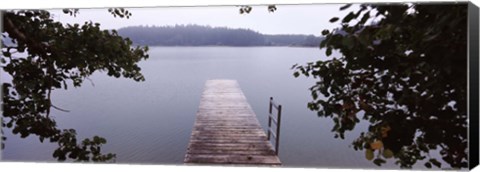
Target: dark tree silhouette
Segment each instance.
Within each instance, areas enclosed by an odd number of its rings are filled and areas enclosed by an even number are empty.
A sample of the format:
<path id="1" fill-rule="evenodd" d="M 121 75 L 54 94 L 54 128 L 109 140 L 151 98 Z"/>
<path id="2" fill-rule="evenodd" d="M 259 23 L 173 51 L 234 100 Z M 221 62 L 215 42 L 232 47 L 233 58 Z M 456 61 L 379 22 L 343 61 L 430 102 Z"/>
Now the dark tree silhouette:
<path id="1" fill-rule="evenodd" d="M 331 118 L 335 124 L 332 130 L 336 137 L 344 138 L 344 132 L 354 129 L 361 120 L 369 122 L 368 131 L 363 132 L 352 144 L 355 150 L 364 150 L 367 159 L 378 165 L 385 163 L 385 159 L 394 158 L 397 165 L 408 168 L 422 160 L 429 169 L 433 166 L 441 167 L 442 163 L 428 153 L 432 151 L 440 152 L 442 160 L 454 168 L 468 167 L 467 138 L 467 3 L 453 3 L 451 4 L 393 4 L 389 5 L 361 4 L 358 11 L 353 11 L 342 18 L 334 17 L 329 22 L 340 22 L 341 27 L 333 30 L 325 30 L 321 33 L 327 37 L 319 46 L 325 49 L 327 56 L 332 56 L 332 50 L 338 50 L 341 54 L 328 60 L 309 63 L 305 65 L 294 65 L 294 76 L 304 75 L 318 79 L 317 83 L 310 88 L 313 99 L 308 105 L 309 110 L 318 111 L 318 116 Z M 351 6 L 347 5 L 339 9 L 344 10 Z"/>
<path id="2" fill-rule="evenodd" d="M 54 151 L 53 156 L 60 161 L 69 158 L 76 161 L 105 161 L 114 160 L 116 154 L 101 154 L 101 145 L 106 143 L 105 139 L 97 136 L 77 142 L 75 129 L 59 129 L 49 109 L 53 108 L 64 111 L 51 103 L 51 92 L 56 89 L 67 89 L 67 83 L 72 82 L 74 87 L 79 87 L 86 78 L 96 71 L 105 71 L 109 76 L 131 78 L 136 81 L 143 81 L 144 79 L 137 64 L 140 60 L 147 59 L 147 47 L 131 47 L 132 42 L 119 36 L 115 30 L 101 30 L 98 23 L 86 22 L 82 25 L 65 25 L 52 19 L 48 11 L 40 10 L 13 10 L 2 12 L 2 17 L 4 29 L 2 32 L 1 65 L 4 71 L 12 77 L 11 83 L 4 83 L 2 89 L 3 111 L 2 128 L 11 128 L 14 134 L 18 134 L 23 138 L 33 135 L 37 135 L 42 143 L 46 138 L 51 142 L 57 142 L 59 147 Z M 128 18 L 131 14 L 125 9 L 108 9 L 115 17 Z M 64 13 L 75 16 L 79 11 L 75 9 L 65 9 Z M 2 149 L 7 138 L 2 136 Z"/>

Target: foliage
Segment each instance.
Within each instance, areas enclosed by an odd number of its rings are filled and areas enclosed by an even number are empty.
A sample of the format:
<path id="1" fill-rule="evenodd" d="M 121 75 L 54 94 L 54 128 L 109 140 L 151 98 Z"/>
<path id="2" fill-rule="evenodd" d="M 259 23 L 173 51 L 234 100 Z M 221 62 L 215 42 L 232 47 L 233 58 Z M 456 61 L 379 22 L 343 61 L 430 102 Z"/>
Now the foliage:
<path id="1" fill-rule="evenodd" d="M 140 60 L 148 58 L 148 47 L 131 48 L 132 42 L 128 39 L 123 39 L 116 31 L 101 30 L 98 23 L 86 22 L 82 25 L 76 24 L 72 25 L 68 24 L 65 25 L 52 19 L 48 11 L 38 10 L 16 10 L 3 12 L 4 29 L 3 31 L 1 63 L 3 70 L 12 77 L 11 83 L 4 83 L 2 90 L 3 109 L 2 128 L 11 128 L 14 134 L 19 134 L 23 138 L 33 135 L 37 136 L 42 143 L 46 138 L 51 142 L 56 142 L 59 146 L 52 155 L 60 161 L 66 160 L 67 157 L 77 161 L 106 161 L 115 159 L 115 154 L 101 154 L 101 145 L 106 143 L 105 139 L 96 136 L 92 139 L 86 139 L 77 144 L 76 131 L 72 129 L 63 130 L 59 129 L 51 113 L 51 107 L 61 111 L 66 111 L 52 104 L 51 92 L 56 89 L 67 89 L 68 83 L 72 83 L 74 87 L 78 87 L 96 71 L 106 72 L 109 76 L 131 78 L 136 81 L 143 81 L 144 79 L 137 64 Z M 128 11 L 121 9 L 108 9 L 114 16 L 127 17 L 131 15 Z M 72 15 L 78 15 L 78 9 L 65 9 L 64 13 Z"/>
<path id="2" fill-rule="evenodd" d="M 344 138 L 344 133 L 353 129 L 362 120 L 369 124 L 368 131 L 364 132 L 352 143 L 355 150 L 365 150 L 366 159 L 371 160 L 378 165 L 384 164 L 386 159 L 393 157 L 398 165 L 408 168 L 422 160 L 427 168 L 433 166 L 442 167 L 442 163 L 428 153 L 432 151 L 439 152 L 444 162 L 455 168 L 467 167 L 467 110 L 467 6 L 464 2 L 455 4 L 399 4 L 381 5 L 377 4 L 361 5 L 357 11 L 352 11 L 342 18 L 335 17 L 329 21 L 341 23 L 341 28 L 321 32 L 326 37 L 319 47 L 324 48 L 327 56 L 332 56 L 334 49 L 342 53 L 339 57 L 293 66 L 295 76 L 304 75 L 319 79 L 310 89 L 313 100 L 308 104 L 308 108 L 318 112 L 318 116 L 331 118 L 335 125 L 332 130 L 336 137 Z M 340 10 L 346 10 L 351 5 L 345 5 Z"/>
<path id="3" fill-rule="evenodd" d="M 248 14 L 252 11 L 252 7 L 248 5 L 243 5 L 245 6 L 240 6 L 239 11 L 240 14 Z M 267 8 L 268 11 L 271 12 L 275 12 L 277 10 L 276 5 L 268 5 Z"/>
<path id="4" fill-rule="evenodd" d="M 147 45 L 176 46 L 204 46 L 208 45 L 235 46 L 317 46 L 320 42 L 322 38 L 311 35 L 266 35 L 247 29 L 235 29 L 224 27 L 215 27 L 195 25 L 177 25 L 173 26 L 154 26 L 150 27 L 138 26 L 132 26 L 118 29 L 119 35 L 130 38 L 134 44 Z"/>

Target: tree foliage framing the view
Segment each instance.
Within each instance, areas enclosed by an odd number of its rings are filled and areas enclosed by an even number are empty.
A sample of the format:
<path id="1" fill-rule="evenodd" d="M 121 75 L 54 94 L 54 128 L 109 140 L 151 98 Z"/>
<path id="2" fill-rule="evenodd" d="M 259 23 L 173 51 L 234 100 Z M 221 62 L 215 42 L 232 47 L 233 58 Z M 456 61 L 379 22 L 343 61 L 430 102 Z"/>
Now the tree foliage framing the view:
<path id="1" fill-rule="evenodd" d="M 334 17 L 329 22 L 340 22 L 342 27 L 332 30 L 324 30 L 321 34 L 326 36 L 319 48 L 324 48 L 327 56 L 332 56 L 332 51 L 338 50 L 342 56 L 300 65 L 293 65 L 295 77 L 302 75 L 319 79 L 310 89 L 313 100 L 308 104 L 308 108 L 318 112 L 318 116 L 331 118 L 335 125 L 332 130 L 335 134 L 335 138 L 343 138 L 346 131 L 353 130 L 361 120 L 369 122 L 368 131 L 362 133 L 352 144 L 355 150 L 364 150 L 367 159 L 380 166 L 389 158 L 394 158 L 396 164 L 403 168 L 410 168 L 418 162 L 423 161 L 425 166 L 430 169 L 433 165 L 440 168 L 443 164 L 434 157 L 429 155 L 431 151 L 439 152 L 442 159 L 453 168 L 468 167 L 467 127 L 467 3 L 449 4 L 362 4 L 357 11 L 352 11 L 342 18 Z M 344 5 L 339 10 L 346 10 L 351 5 Z M 326 97 L 321 99 L 320 94 Z"/>
<path id="2" fill-rule="evenodd" d="M 2 12 L 3 25 L 1 51 L 1 68 L 12 77 L 11 83 L 4 83 L 2 87 L 3 115 L 1 122 L 3 128 L 11 128 L 14 134 L 20 134 L 21 139 L 35 134 L 42 143 L 46 139 L 59 145 L 52 156 L 61 162 L 69 158 L 75 161 L 88 161 L 103 162 L 115 160 L 115 154 L 110 153 L 106 154 L 101 154 L 101 145 L 107 143 L 105 139 L 97 136 L 77 142 L 75 129 L 58 129 L 56 121 L 52 118 L 51 107 L 61 111 L 66 111 L 52 104 L 51 92 L 56 89 L 66 89 L 70 82 L 75 87 L 81 86 L 82 82 L 96 71 L 106 72 L 109 76 L 130 78 L 136 81 L 141 81 L 145 80 L 138 67 L 137 62 L 148 58 L 148 47 L 131 47 L 132 43 L 128 38 L 124 39 L 114 30 L 101 30 L 98 23 L 86 22 L 82 25 L 76 24 L 63 24 L 52 19 L 50 12 L 43 10 L 11 10 Z M 112 8 L 107 10 L 115 17 L 129 18 L 132 14 L 122 8 Z M 77 9 L 64 9 L 63 13 L 75 16 L 79 13 Z M 2 135 L 2 150 L 5 146 L 4 142 L 7 138 Z"/>

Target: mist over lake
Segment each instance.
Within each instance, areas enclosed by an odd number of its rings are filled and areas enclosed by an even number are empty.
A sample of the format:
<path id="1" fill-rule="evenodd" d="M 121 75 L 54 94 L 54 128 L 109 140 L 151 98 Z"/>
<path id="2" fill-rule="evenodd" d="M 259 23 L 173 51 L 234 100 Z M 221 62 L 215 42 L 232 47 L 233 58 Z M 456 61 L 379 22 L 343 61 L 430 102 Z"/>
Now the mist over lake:
<path id="1" fill-rule="evenodd" d="M 345 140 L 334 139 L 331 130 L 333 125 L 329 119 L 317 117 L 316 113 L 307 109 L 307 103 L 311 98 L 308 88 L 316 81 L 312 78 L 293 78 L 291 66 L 297 63 L 301 64 L 324 58 L 324 52 L 316 48 L 260 47 L 151 47 L 149 59 L 140 63 L 146 82 L 137 82 L 127 79 L 109 77 L 102 73 L 96 73 L 80 87 L 67 90 L 54 90 L 53 95 L 53 104 L 71 112 L 64 112 L 53 110 L 54 117 L 60 128 L 75 128 L 80 138 L 90 137 L 97 135 L 107 138 L 107 144 L 102 147 L 102 151 L 117 153 L 116 163 L 167 164 L 182 164 L 185 154 L 205 81 L 209 79 L 236 79 L 264 129 L 267 125 L 268 101 L 271 96 L 283 106 L 280 148 L 279 156 L 284 166 L 372 168 L 376 166 L 364 158 L 364 151 L 355 151 L 348 146 L 359 132 L 355 131 L 348 133 Z M 48 143 L 39 143 L 37 137 L 20 138 L 12 135 L 10 131 L 4 131 L 8 139 L 1 158 L 5 161 L 55 161 L 51 155 L 57 145 Z M 363 130 L 366 125 L 360 125 L 358 130 Z"/>

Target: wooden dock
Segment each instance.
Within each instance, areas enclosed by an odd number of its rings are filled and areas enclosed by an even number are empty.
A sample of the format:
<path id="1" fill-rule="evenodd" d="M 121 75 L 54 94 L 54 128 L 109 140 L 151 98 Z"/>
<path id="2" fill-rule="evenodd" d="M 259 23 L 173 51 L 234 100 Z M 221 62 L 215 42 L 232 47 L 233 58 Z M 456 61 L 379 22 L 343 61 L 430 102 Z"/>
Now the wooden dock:
<path id="1" fill-rule="evenodd" d="M 241 164 L 270 165 L 282 165 L 265 133 L 259 124 L 255 114 L 248 103 L 236 80 L 207 80 L 197 114 L 189 145 L 185 157 L 184 162 L 188 164 Z"/>

